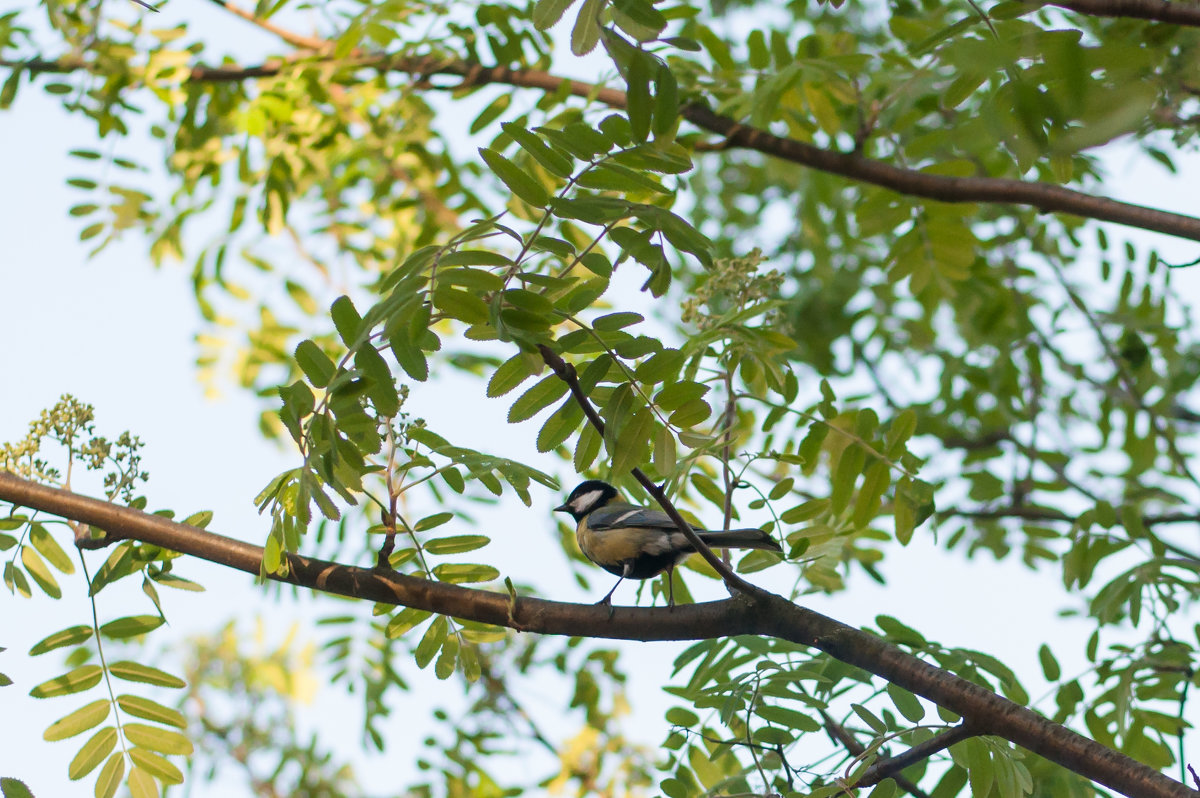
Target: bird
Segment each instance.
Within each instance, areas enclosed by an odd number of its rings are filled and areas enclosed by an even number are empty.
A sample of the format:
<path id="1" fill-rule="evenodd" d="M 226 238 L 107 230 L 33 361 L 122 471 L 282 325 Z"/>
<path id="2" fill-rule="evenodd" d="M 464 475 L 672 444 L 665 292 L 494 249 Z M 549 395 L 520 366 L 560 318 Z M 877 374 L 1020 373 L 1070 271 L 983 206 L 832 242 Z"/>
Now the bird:
<path id="1" fill-rule="evenodd" d="M 647 579 L 668 572 L 669 597 L 668 607 L 674 606 L 671 576 L 675 566 L 696 550 L 667 514 L 661 510 L 639 506 L 622 500 L 616 488 L 601 480 L 587 480 L 578 485 L 555 511 L 568 513 L 576 522 L 576 538 L 582 553 L 592 562 L 620 578 L 598 604 L 611 606 L 612 595 L 624 579 Z M 782 553 L 782 547 L 766 532 L 760 529 L 740 529 L 724 531 L 703 530 L 693 527 L 700 539 L 713 548 L 763 549 Z"/>

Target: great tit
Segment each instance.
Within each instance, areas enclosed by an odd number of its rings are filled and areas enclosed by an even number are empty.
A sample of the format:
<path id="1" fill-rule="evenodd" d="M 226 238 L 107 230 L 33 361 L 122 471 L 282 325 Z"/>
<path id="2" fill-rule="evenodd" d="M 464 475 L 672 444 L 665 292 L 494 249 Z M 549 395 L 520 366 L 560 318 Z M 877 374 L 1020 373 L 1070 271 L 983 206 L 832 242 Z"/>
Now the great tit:
<path id="1" fill-rule="evenodd" d="M 669 606 L 674 606 L 671 573 L 676 565 L 696 550 L 663 510 L 641 507 L 621 500 L 615 487 L 603 481 L 589 479 L 576 487 L 563 505 L 554 510 L 568 513 L 577 521 L 576 536 L 580 549 L 589 560 L 620 578 L 599 603 L 609 605 L 616 588 L 625 578 L 647 579 L 667 571 L 669 587 Z M 760 529 L 741 529 L 726 531 L 708 531 L 694 528 L 700 538 L 712 548 L 759 549 L 782 552 L 781 546 L 767 533 Z"/>

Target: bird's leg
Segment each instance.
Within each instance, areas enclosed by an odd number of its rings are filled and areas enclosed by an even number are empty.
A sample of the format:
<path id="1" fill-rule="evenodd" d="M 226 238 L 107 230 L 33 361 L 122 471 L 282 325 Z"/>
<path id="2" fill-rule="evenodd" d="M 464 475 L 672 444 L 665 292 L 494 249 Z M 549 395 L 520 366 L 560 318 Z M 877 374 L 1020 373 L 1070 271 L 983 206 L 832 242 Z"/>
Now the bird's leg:
<path id="1" fill-rule="evenodd" d="M 666 572 L 667 576 L 669 597 L 668 606 L 669 611 L 673 610 L 674 606 L 673 591 L 673 574 L 674 566 L 672 565 L 667 568 Z"/>
<path id="2" fill-rule="evenodd" d="M 617 588 L 626 577 L 621 576 L 613 587 L 601 600 L 597 602 L 597 605 L 605 605 L 609 607 L 609 618 L 611 618 L 615 610 L 611 603 L 611 599 Z"/>

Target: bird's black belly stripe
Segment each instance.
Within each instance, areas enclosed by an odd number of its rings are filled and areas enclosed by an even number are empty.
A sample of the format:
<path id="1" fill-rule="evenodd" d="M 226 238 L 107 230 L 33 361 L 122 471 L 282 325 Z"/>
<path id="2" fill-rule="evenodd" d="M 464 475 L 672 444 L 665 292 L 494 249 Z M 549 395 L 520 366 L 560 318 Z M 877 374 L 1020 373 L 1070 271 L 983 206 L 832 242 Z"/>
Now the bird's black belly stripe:
<path id="1" fill-rule="evenodd" d="M 646 579 L 658 575 L 678 562 L 687 552 L 667 552 L 656 554 L 644 554 L 632 559 L 609 565 L 601 565 L 604 569 L 615 575 L 635 579 Z"/>

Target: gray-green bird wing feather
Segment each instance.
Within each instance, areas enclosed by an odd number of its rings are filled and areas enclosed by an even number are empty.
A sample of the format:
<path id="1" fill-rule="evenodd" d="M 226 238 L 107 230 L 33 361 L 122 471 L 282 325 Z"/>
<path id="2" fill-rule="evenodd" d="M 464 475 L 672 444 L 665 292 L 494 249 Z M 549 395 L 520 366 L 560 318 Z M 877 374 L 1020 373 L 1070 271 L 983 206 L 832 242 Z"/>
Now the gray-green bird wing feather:
<path id="1" fill-rule="evenodd" d="M 654 528 L 668 530 L 676 529 L 675 524 L 666 513 L 660 510 L 641 507 L 630 504 L 610 504 L 592 511 L 588 517 L 588 526 L 595 531 L 629 527 L 640 528 Z"/>

